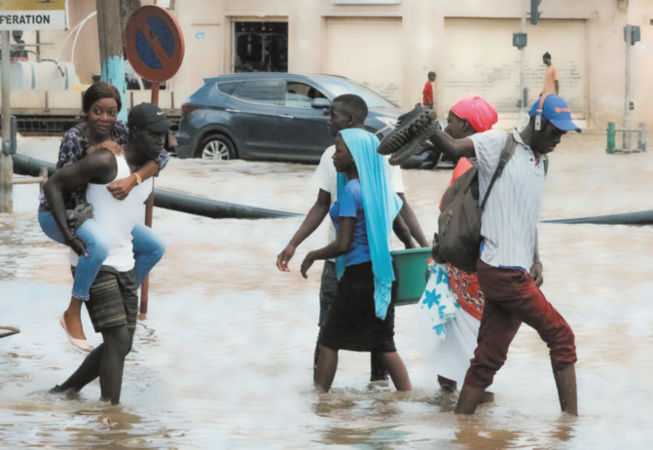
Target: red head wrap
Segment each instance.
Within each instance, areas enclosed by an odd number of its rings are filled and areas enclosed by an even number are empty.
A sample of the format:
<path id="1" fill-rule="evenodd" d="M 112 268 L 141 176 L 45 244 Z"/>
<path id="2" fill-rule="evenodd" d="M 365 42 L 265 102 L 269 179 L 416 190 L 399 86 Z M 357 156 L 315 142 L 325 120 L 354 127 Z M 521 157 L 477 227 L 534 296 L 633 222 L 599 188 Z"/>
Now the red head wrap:
<path id="1" fill-rule="evenodd" d="M 476 132 L 483 132 L 491 129 L 498 119 L 498 115 L 495 107 L 481 97 L 476 96 L 466 98 L 458 102 L 451 108 L 451 112 L 461 119 L 467 120 Z"/>

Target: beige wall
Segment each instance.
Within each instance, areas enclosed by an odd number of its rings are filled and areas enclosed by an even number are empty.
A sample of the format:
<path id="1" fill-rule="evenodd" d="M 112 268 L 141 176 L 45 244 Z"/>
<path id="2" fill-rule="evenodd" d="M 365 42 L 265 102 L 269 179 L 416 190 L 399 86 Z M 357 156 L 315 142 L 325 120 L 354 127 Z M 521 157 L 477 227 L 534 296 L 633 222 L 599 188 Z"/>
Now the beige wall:
<path id="1" fill-rule="evenodd" d="M 406 109 L 417 101 L 428 70 L 440 73 L 447 67 L 444 59 L 449 45 L 445 35 L 445 20 L 449 18 L 486 18 L 511 19 L 518 24 L 522 9 L 528 9 L 529 0 L 506 0 L 491 2 L 476 0 L 404 0 L 398 5 L 335 5 L 329 0 L 176 0 L 173 12 L 184 34 L 186 53 L 181 69 L 170 82 L 172 89 L 191 93 L 200 86 L 203 78 L 230 72 L 232 56 L 231 25 L 233 20 L 287 20 L 289 24 L 289 72 L 320 72 L 329 68 L 328 52 L 333 51 L 328 42 L 328 21 L 337 18 L 393 18 L 401 22 L 396 45 L 390 47 L 382 64 L 372 64 L 364 60 L 352 60 L 348 75 L 360 82 L 383 85 L 383 70 L 378 69 L 389 62 L 395 66 L 392 77 L 400 81 L 396 88 L 396 100 Z M 542 19 L 580 19 L 586 21 L 587 69 L 587 105 L 589 125 L 604 129 L 608 120 L 622 124 L 624 114 L 625 68 L 625 44 L 623 40 L 623 26 L 628 23 L 641 26 L 642 41 L 632 47 L 631 96 L 636 105 L 632 115 L 634 123 L 645 122 L 653 130 L 653 90 L 650 82 L 653 72 L 653 9 L 651 0 L 547 0 L 541 3 Z M 73 57 L 80 79 L 88 83 L 92 74 L 100 72 L 96 20 L 91 18 L 81 30 Z M 67 32 L 42 32 L 43 57 L 59 56 L 65 61 L 70 61 L 72 38 L 64 42 Z M 71 25 L 75 26 L 94 10 L 95 2 L 88 0 L 69 0 Z M 489 53 L 481 63 L 492 66 L 493 55 Z M 499 52 L 518 51 L 507 44 Z M 533 26 L 527 23 L 526 30 L 534 33 Z"/>

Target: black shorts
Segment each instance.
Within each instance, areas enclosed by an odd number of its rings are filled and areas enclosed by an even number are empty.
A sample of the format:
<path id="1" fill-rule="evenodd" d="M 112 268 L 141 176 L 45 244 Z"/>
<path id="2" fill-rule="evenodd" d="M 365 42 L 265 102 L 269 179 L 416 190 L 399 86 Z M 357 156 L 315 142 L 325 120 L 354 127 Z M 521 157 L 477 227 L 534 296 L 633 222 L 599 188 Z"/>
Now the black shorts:
<path id="1" fill-rule="evenodd" d="M 138 299 L 135 273 L 133 269 L 127 272 L 119 272 L 108 266 L 102 266 L 90 290 L 90 298 L 85 303 L 95 331 L 100 332 L 106 329 L 127 324 L 129 329 L 135 329 L 138 311 Z"/>

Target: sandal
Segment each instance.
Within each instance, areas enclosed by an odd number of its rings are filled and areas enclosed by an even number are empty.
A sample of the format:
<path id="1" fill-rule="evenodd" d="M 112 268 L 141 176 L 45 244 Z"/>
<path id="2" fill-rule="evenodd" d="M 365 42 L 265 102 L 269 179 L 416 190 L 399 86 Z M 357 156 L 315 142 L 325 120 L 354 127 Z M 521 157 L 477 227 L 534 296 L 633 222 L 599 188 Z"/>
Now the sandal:
<path id="1" fill-rule="evenodd" d="M 390 159 L 390 164 L 394 165 L 398 165 L 408 158 L 422 149 L 422 145 L 432 134 L 434 130 L 434 126 L 440 126 L 435 119 L 435 114 L 430 111 L 425 111 L 421 105 L 417 104 L 412 110 L 398 118 L 396 128 L 383 138 L 377 150 L 378 153 L 385 155 L 393 155 Z"/>

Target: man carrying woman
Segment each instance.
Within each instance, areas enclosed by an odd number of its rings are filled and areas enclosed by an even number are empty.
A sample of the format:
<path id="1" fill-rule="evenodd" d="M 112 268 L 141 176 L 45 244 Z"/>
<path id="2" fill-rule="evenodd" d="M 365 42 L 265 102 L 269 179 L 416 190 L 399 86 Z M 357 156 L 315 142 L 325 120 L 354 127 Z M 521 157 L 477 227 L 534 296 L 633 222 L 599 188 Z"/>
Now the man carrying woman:
<path id="1" fill-rule="evenodd" d="M 116 200 L 108 188 L 109 183 L 128 177 L 159 156 L 167 131 L 173 125 L 158 107 L 150 103 L 143 103 L 132 108 L 129 115 L 129 139 L 122 149 L 101 147 L 77 162 L 57 170 L 44 186 L 44 193 L 51 208 L 52 217 L 74 253 L 73 264 L 76 256 L 83 254 L 84 244 L 70 226 L 66 212 L 67 193 L 72 192 L 82 186 L 86 186 L 86 199 L 92 207 L 93 217 L 85 220 L 93 223 L 107 244 L 107 255 L 91 284 L 89 298 L 85 303 L 95 331 L 102 333 L 103 343 L 90 352 L 81 365 L 64 383 L 53 388 L 51 393 L 78 392 L 88 383 L 99 377 L 102 399 L 117 405 L 120 400 L 124 363 L 127 354 L 131 350 L 137 317 L 138 303 L 138 283 L 132 246 L 132 231 L 143 210 L 143 205 L 152 191 L 153 184 L 151 178 L 134 188 L 125 200 Z"/>
<path id="2" fill-rule="evenodd" d="M 108 253 L 107 243 L 102 232 L 93 221 L 85 220 L 85 195 L 86 185 L 82 184 L 73 191 L 67 193 L 64 199 L 65 207 L 75 226 L 76 239 L 70 240 L 71 236 L 65 235 L 54 219 L 47 199 L 42 194 L 40 201 L 38 217 L 41 228 L 54 241 L 70 246 L 79 257 L 75 274 L 70 304 L 60 319 L 60 323 L 66 332 L 69 340 L 73 345 L 87 351 L 92 350 L 83 332 L 81 317 L 81 304 L 89 298 L 89 289 Z M 114 86 L 103 82 L 97 82 L 90 86 L 84 93 L 82 105 L 85 116 L 83 121 L 69 130 L 62 139 L 56 168 L 60 169 L 76 162 L 97 149 L 99 145 L 118 149 L 128 141 L 128 130 L 124 123 L 116 119 L 122 107 L 120 94 Z M 142 224 L 135 224 L 132 230 L 133 248 L 136 263 L 136 279 L 139 287 L 148 272 L 161 258 L 165 250 L 163 242 L 149 228 Z M 124 200 L 128 196 L 131 190 L 160 171 L 166 165 L 169 158 L 168 153 L 161 147 L 155 160 L 149 161 L 133 173 L 110 184 L 107 188 L 117 200 Z"/>

